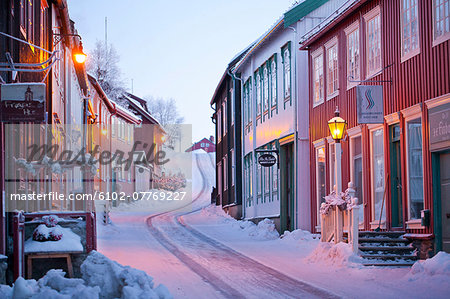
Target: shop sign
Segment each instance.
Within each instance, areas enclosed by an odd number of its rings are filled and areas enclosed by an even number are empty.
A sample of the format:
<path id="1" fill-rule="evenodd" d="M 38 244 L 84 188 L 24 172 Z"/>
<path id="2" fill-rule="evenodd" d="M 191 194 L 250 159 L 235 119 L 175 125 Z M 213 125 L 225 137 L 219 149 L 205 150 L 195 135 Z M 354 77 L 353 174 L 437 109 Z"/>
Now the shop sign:
<path id="1" fill-rule="evenodd" d="M 362 85 L 356 87 L 357 95 L 357 118 L 358 124 L 381 124 L 384 122 L 383 101 L 383 87 L 380 85 L 360 86 Z"/>
<path id="2" fill-rule="evenodd" d="M 270 167 L 276 164 L 277 160 L 277 158 L 273 155 L 269 153 L 267 153 L 260 155 L 258 158 L 258 162 L 261 166 L 266 167 Z"/>
<path id="3" fill-rule="evenodd" d="M 430 150 L 435 151 L 443 149 L 450 148 L 450 103 L 448 103 L 443 105 L 429 109 L 429 116 L 430 138 Z"/>
<path id="4" fill-rule="evenodd" d="M 1 85 L 1 93 L 0 116 L 2 122 L 32 122 L 37 123 L 45 121 L 45 113 L 46 103 L 45 99 L 46 87 L 45 83 L 15 83 L 11 84 L 5 84 Z"/>

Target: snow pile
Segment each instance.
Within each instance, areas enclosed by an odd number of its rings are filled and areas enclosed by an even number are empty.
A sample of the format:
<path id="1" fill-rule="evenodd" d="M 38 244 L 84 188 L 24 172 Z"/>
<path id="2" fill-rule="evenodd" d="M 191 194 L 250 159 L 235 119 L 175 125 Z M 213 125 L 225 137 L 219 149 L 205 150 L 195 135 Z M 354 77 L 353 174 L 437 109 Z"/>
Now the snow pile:
<path id="1" fill-rule="evenodd" d="M 297 229 L 291 232 L 289 231 L 285 231 L 281 236 L 280 239 L 286 242 L 291 242 L 295 243 L 300 242 L 317 242 L 320 237 L 320 236 L 316 234 L 312 234 L 311 232 L 305 230 Z"/>
<path id="2" fill-rule="evenodd" d="M 33 237 L 30 237 L 25 243 L 25 253 L 34 252 L 44 252 L 79 251 L 83 251 L 83 247 L 81 243 L 80 237 L 76 234 L 69 228 L 64 228 L 58 225 L 54 227 L 50 228 L 47 227 L 43 224 L 38 226 L 36 232 L 40 235 L 45 237 L 46 235 L 48 240 L 51 236 L 49 235 L 60 236 L 60 239 L 56 241 L 39 241 L 33 240 Z"/>
<path id="3" fill-rule="evenodd" d="M 256 239 L 261 240 L 271 240 L 279 238 L 279 234 L 277 230 L 273 221 L 266 218 L 258 223 L 257 225 L 250 221 L 236 221 L 232 225 L 233 227 L 237 227 L 241 229 L 245 232 L 250 236 Z"/>
<path id="4" fill-rule="evenodd" d="M 443 281 L 447 281 L 447 284 L 450 280 L 450 254 L 440 251 L 433 257 L 429 259 L 424 260 L 415 262 L 410 271 L 406 277 L 408 280 L 413 281 L 420 279 L 433 276 L 433 279 L 437 279 L 442 278 Z"/>
<path id="5" fill-rule="evenodd" d="M 312 253 L 304 259 L 310 263 L 317 263 L 324 264 L 329 266 L 342 267 L 355 267 L 359 268 L 362 267 L 361 262 L 362 258 L 352 252 L 351 246 L 348 244 L 343 242 L 336 244 L 325 242 L 319 242 L 319 243 Z"/>
<path id="6" fill-rule="evenodd" d="M 107 258 L 103 255 L 93 250 L 81 266 L 82 278 L 87 282 L 88 286 L 98 286 L 100 289 L 100 298 L 172 298 L 167 288 L 163 285 L 154 288 L 153 278 L 149 276 L 143 271 L 132 268 L 128 266 L 123 266 Z"/>
<path id="7" fill-rule="evenodd" d="M 87 298 L 92 299 L 99 298 L 103 299 L 110 298 L 132 299 L 133 298 L 145 299 L 172 298 L 167 288 L 163 285 L 154 288 L 153 278 L 149 276 L 144 272 L 127 266 L 123 266 L 115 262 L 110 260 L 96 251 L 92 251 L 81 267 L 83 279 L 65 278 L 65 273 L 61 270 L 49 270 L 45 276 L 38 280 L 26 280 L 19 276 L 13 287 L 4 285 L 0 285 L 0 298 L 41 299 L 82 299 Z"/>

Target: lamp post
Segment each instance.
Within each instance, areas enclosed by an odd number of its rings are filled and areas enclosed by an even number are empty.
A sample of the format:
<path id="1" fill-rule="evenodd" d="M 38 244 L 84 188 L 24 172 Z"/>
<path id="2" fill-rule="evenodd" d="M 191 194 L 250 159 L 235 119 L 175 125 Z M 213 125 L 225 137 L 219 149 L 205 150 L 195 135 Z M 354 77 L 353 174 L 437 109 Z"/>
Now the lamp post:
<path id="1" fill-rule="evenodd" d="M 335 141 L 335 167 L 336 189 L 336 193 L 339 194 L 342 190 L 341 166 L 341 145 L 340 141 L 343 137 L 347 126 L 347 122 L 339 116 L 339 110 L 336 106 L 335 116 L 331 119 L 328 122 L 329 129 L 332 137 Z"/>

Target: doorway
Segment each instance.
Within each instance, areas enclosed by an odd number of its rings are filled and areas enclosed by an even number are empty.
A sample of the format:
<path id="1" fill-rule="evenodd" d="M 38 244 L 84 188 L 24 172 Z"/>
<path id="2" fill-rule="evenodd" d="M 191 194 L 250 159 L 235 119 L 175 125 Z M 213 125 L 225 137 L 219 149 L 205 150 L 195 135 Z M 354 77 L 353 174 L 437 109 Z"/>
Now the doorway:
<path id="1" fill-rule="evenodd" d="M 293 184 L 294 180 L 293 175 L 294 166 L 293 147 L 292 141 L 291 143 L 281 146 L 280 156 L 281 164 L 280 162 L 281 184 L 281 213 L 280 217 L 281 227 L 281 232 L 287 230 L 291 231 L 294 230 L 294 192 L 295 192 Z"/>
<path id="2" fill-rule="evenodd" d="M 390 145 L 390 170 L 391 176 L 390 180 L 391 196 L 391 228 L 403 228 L 403 216 L 402 193 L 401 160 L 400 137 L 400 132 L 401 132 L 399 124 L 395 124 L 389 127 Z"/>
<path id="3" fill-rule="evenodd" d="M 433 178 L 433 189 L 435 208 L 435 231 L 437 242 L 436 247 L 436 251 L 442 250 L 450 254 L 450 151 L 446 151 L 439 153 L 433 154 L 432 158 Z"/>

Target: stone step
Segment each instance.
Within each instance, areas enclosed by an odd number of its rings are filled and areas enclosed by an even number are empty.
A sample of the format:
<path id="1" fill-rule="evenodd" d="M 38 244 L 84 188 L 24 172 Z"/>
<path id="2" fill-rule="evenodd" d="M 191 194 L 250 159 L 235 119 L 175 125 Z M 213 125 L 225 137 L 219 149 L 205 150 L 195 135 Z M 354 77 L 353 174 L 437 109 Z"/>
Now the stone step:
<path id="1" fill-rule="evenodd" d="M 411 242 L 407 239 L 403 238 L 395 238 L 377 237 L 378 238 L 373 237 L 373 238 L 362 237 L 358 239 L 360 243 L 409 243 Z"/>
<path id="2" fill-rule="evenodd" d="M 366 246 L 358 245 L 359 249 L 363 251 L 414 251 L 414 248 L 410 246 Z"/>
<path id="3" fill-rule="evenodd" d="M 390 231 L 382 231 L 378 232 L 372 231 L 360 231 L 359 233 L 359 237 L 361 238 L 365 237 L 370 238 L 374 237 L 393 238 L 398 238 L 404 234 L 405 234 L 405 232 L 401 232 L 395 231 L 396 232 Z"/>
<path id="4" fill-rule="evenodd" d="M 414 263 L 416 261 L 407 262 L 409 261 L 401 262 L 375 262 L 377 261 L 372 262 L 368 261 L 368 262 L 362 264 L 365 266 L 376 266 L 383 267 L 387 266 L 402 267 L 411 267 Z"/>
<path id="5" fill-rule="evenodd" d="M 406 260 L 404 259 L 411 260 L 416 260 L 419 258 L 415 255 L 408 255 L 390 254 L 361 254 L 360 256 L 364 258 L 365 259 L 371 259 L 390 260 L 395 259 Z"/>

